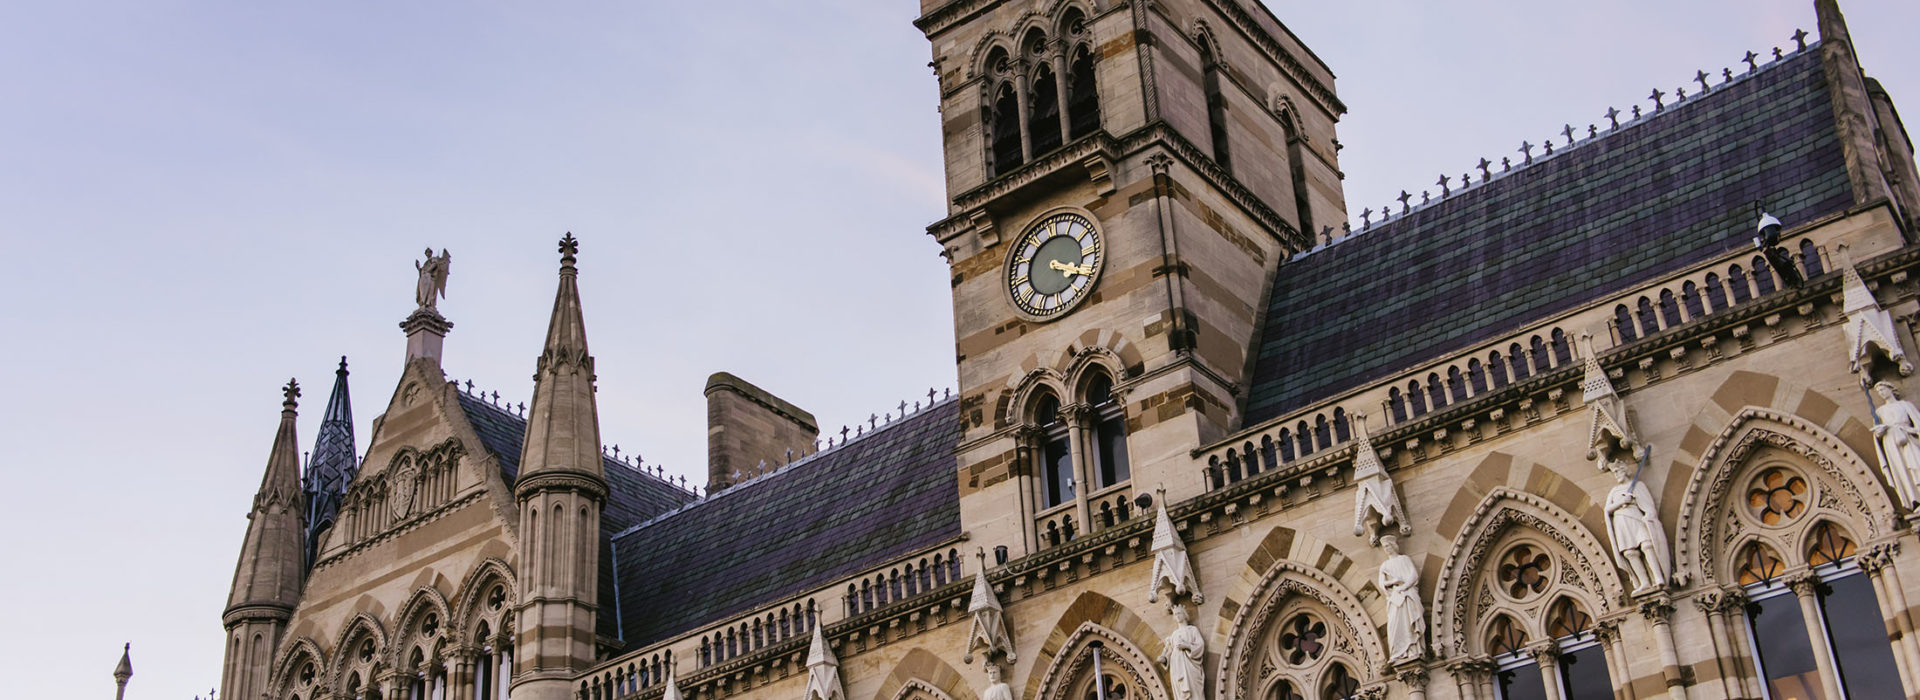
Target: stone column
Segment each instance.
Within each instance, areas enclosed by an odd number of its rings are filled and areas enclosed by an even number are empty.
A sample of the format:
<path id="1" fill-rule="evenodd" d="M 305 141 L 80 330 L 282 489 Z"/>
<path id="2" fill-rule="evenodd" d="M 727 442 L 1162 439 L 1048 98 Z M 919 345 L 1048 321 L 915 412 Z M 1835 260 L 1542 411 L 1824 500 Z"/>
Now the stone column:
<path id="1" fill-rule="evenodd" d="M 1622 647 L 1618 621 L 1604 621 L 1595 625 L 1593 632 L 1598 640 L 1610 675 L 1616 688 L 1616 700 L 1638 700 L 1631 684 L 1632 674 L 1628 660 L 1628 656 Z"/>
<path id="2" fill-rule="evenodd" d="M 1409 700 L 1426 700 L 1426 690 L 1429 680 L 1429 676 L 1427 671 L 1418 660 L 1402 664 L 1396 671 L 1396 679 L 1407 688 Z"/>
<path id="3" fill-rule="evenodd" d="M 1069 451 L 1076 484 L 1074 489 L 1075 507 L 1075 519 L 1080 525 L 1078 532 L 1083 535 L 1092 532 L 1088 494 L 1096 487 L 1091 477 L 1092 456 L 1089 449 L 1093 441 L 1088 438 L 1091 408 L 1082 402 L 1061 407 L 1061 411 L 1069 425 Z"/>
<path id="4" fill-rule="evenodd" d="M 1905 597 L 1900 585 L 1897 571 L 1893 564 L 1893 558 L 1899 546 L 1896 541 L 1868 548 L 1856 557 L 1856 562 L 1871 579 L 1885 623 L 1886 631 L 1892 647 L 1902 685 L 1910 695 L 1920 692 L 1920 682 L 1915 673 L 1916 643 L 1913 626 L 1907 612 Z"/>
<path id="5" fill-rule="evenodd" d="M 1058 39 L 1054 44 L 1051 60 L 1055 77 L 1055 81 L 1060 129 L 1063 144 L 1071 140 L 1071 130 L 1068 109 L 1068 100 L 1067 41 Z"/>
<path id="6" fill-rule="evenodd" d="M 1652 626 L 1662 664 L 1662 673 L 1670 700 L 1687 700 L 1684 675 L 1680 665 L 1671 627 L 1671 617 L 1673 610 L 1670 598 L 1663 592 L 1658 592 L 1642 598 L 1639 608 L 1642 615 Z"/>
<path id="7" fill-rule="evenodd" d="M 1020 134 L 1023 163 L 1031 161 L 1033 155 L 1029 124 L 1029 100 L 1030 82 L 1028 74 L 1028 63 L 1023 56 L 1009 61 L 1010 67 L 1015 73 L 1016 102 L 1019 113 L 1016 118 Z"/>
<path id="8" fill-rule="evenodd" d="M 1479 676 L 1484 673 L 1484 665 L 1477 661 L 1471 660 L 1461 660 L 1451 664 L 1446 668 L 1452 676 L 1456 684 L 1456 692 L 1460 700 L 1481 700 L 1479 684 Z"/>
<path id="9" fill-rule="evenodd" d="M 1038 429 L 1027 425 L 1016 432 L 1015 462 L 1010 468 L 1017 487 L 1021 532 L 1021 542 L 1025 555 L 1040 551 L 1034 518 L 1037 512 L 1035 491 L 1036 485 L 1033 475 L 1038 471 L 1036 466 L 1041 457 L 1039 448 L 1042 438 Z"/>
<path id="10" fill-rule="evenodd" d="M 1730 660 L 1737 658 L 1727 633 L 1726 610 L 1730 607 L 1728 594 L 1717 591 L 1708 591 L 1693 598 L 1694 605 L 1705 615 L 1716 670 L 1722 686 L 1722 695 L 1729 698 L 1746 696 L 1738 665 Z"/>
<path id="11" fill-rule="evenodd" d="M 496 648 L 500 650 L 497 656 L 498 660 L 495 687 L 497 700 L 508 700 L 509 694 L 510 680 L 513 674 L 512 665 L 512 655 L 510 643 L 504 639 L 496 643 Z"/>
<path id="12" fill-rule="evenodd" d="M 472 700 L 475 694 L 473 672 L 475 653 L 471 648 L 462 648 L 453 652 L 449 664 L 449 677 L 448 681 L 450 696 L 453 700 Z"/>
<path id="13" fill-rule="evenodd" d="M 1545 697 L 1549 700 L 1564 700 L 1564 684 L 1557 661 L 1560 655 L 1559 648 L 1551 641 L 1543 641 L 1531 647 L 1528 651 L 1532 656 L 1546 686 Z"/>
<path id="14" fill-rule="evenodd" d="M 1836 665 L 1832 657 L 1830 644 L 1820 612 L 1815 589 L 1819 582 L 1809 573 L 1802 573 L 1787 580 L 1787 584 L 1797 598 L 1824 690 L 1824 697 L 1837 698 L 1841 697 Z"/>

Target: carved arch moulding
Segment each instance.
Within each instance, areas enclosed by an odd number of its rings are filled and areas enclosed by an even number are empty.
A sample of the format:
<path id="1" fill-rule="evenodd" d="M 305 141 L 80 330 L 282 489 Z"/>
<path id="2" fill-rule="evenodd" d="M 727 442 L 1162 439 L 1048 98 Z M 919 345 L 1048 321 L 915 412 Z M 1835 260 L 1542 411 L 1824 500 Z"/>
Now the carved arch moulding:
<path id="1" fill-rule="evenodd" d="M 1751 405 L 1740 412 L 1706 450 L 1689 479 L 1676 526 L 1675 553 L 1677 567 L 1711 586 L 1730 580 L 1730 553 L 1745 526 L 1739 518 L 1731 516 L 1734 493 L 1750 462 L 1761 457 L 1764 450 L 1778 450 L 1790 456 L 1792 462 L 1805 466 L 1826 496 L 1819 505 L 1829 519 L 1840 519 L 1844 527 L 1870 542 L 1891 533 L 1897 514 L 1871 465 L 1833 434 L 1799 416 Z"/>
<path id="2" fill-rule="evenodd" d="M 330 667 L 330 660 L 322 651 L 320 646 L 311 637 L 301 636 L 289 640 L 272 667 L 270 691 L 275 698 L 286 697 L 291 693 L 302 688 L 305 683 L 299 677 L 302 664 L 313 663 L 314 675 L 310 682 L 317 684 L 324 678 L 325 670 Z"/>
<path id="3" fill-rule="evenodd" d="M 1102 674 L 1110 675 L 1121 674 L 1123 681 L 1144 694 L 1132 700 L 1169 700 L 1165 683 L 1150 657 L 1126 637 L 1107 627 L 1089 621 L 1081 623 L 1067 639 L 1038 680 L 1037 687 L 1029 696 L 1033 700 L 1074 700 L 1073 691 L 1088 680 L 1094 666 L 1093 653 L 1100 653 Z"/>
<path id="4" fill-rule="evenodd" d="M 1333 636 L 1333 650 L 1359 666 L 1360 676 L 1375 681 L 1387 676 L 1386 655 L 1375 624 L 1356 595 L 1335 578 L 1315 568 L 1292 560 L 1279 560 L 1269 567 L 1233 616 L 1224 644 L 1216 683 L 1218 700 L 1255 700 L 1266 697 L 1265 691 L 1275 676 L 1272 669 L 1264 667 L 1264 645 L 1275 625 L 1283 625 L 1299 601 L 1309 602 L 1327 613 L 1329 623 L 1339 628 Z M 1230 595 L 1228 605 L 1235 605 Z"/>
<path id="5" fill-rule="evenodd" d="M 1522 528 L 1569 559 L 1560 572 L 1571 586 L 1589 593 L 1600 614 L 1613 612 L 1625 598 L 1626 591 L 1605 547 L 1590 531 L 1564 510 L 1541 497 L 1501 485 L 1490 492 L 1456 536 L 1441 567 L 1433 598 L 1432 624 L 1434 653 L 1445 659 L 1470 654 L 1475 647 L 1468 643 L 1469 634 L 1482 626 L 1473 613 L 1485 602 L 1476 598 L 1476 584 L 1498 545 L 1504 552 L 1509 543 L 1507 535 L 1516 528 Z"/>

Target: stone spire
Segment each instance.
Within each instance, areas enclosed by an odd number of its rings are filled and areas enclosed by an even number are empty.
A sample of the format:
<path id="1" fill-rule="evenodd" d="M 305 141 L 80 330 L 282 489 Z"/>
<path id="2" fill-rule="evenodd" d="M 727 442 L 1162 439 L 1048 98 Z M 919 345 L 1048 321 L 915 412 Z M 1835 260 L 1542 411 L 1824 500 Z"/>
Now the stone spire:
<path id="1" fill-rule="evenodd" d="M 1847 317 L 1846 333 L 1851 371 L 1860 374 L 1863 382 L 1868 383 L 1912 374 L 1913 366 L 1898 339 L 1890 314 L 1881 307 L 1854 265 L 1849 246 L 1840 245 L 1836 255 L 1843 275 L 1843 312 Z"/>
<path id="2" fill-rule="evenodd" d="M 963 662 L 971 663 L 975 652 L 981 652 L 987 666 L 995 666 L 1001 659 L 1010 663 L 1018 659 L 1005 621 L 1004 610 L 987 579 L 983 548 L 979 555 L 981 563 L 976 572 L 974 585 L 968 609 L 971 620 L 967 648 L 963 655 Z"/>
<path id="3" fill-rule="evenodd" d="M 1168 589 L 1170 606 L 1178 603 L 1175 596 L 1190 595 L 1195 605 L 1204 604 L 1204 597 L 1188 557 L 1186 547 L 1171 519 L 1166 507 L 1164 489 L 1159 489 L 1155 524 L 1151 544 L 1154 560 L 1150 577 L 1148 602 L 1156 602 L 1163 588 Z"/>
<path id="4" fill-rule="evenodd" d="M 357 471 L 357 455 L 349 397 L 347 359 L 342 355 L 332 391 L 305 472 L 302 486 L 307 499 L 306 524 L 306 561 L 310 566 L 317 554 L 321 536 L 333 525 L 339 504 Z"/>
<path id="5" fill-rule="evenodd" d="M 808 675 L 805 700 L 845 700 L 845 695 L 840 678 L 837 659 L 824 639 L 823 626 L 815 625 L 807 661 Z"/>
<path id="6" fill-rule="evenodd" d="M 544 348 L 537 364 L 534 392 L 515 491 L 519 513 L 519 532 L 526 541 L 598 542 L 602 536 L 598 524 L 606 489 L 601 461 L 592 358 L 588 352 L 575 266 L 578 243 L 569 233 L 560 242 L 561 263 L 558 288 Z M 517 700 L 573 700 L 573 678 L 594 663 L 597 598 L 598 547 L 522 547 L 518 550 L 519 599 L 512 694 Z"/>
<path id="7" fill-rule="evenodd" d="M 1354 536 L 1367 536 L 1370 543 L 1377 544 L 1384 533 L 1395 532 L 1400 536 L 1411 535 L 1411 525 L 1406 516 L 1395 485 L 1371 443 L 1365 415 L 1355 412 L 1349 420 L 1356 436 L 1356 450 L 1353 459 L 1353 479 L 1356 484 L 1355 501 Z"/>
<path id="8" fill-rule="evenodd" d="M 1598 467 L 1609 470 L 1632 467 L 1626 465 L 1643 457 L 1643 448 L 1634 431 L 1624 402 L 1616 391 L 1595 350 L 1591 333 L 1582 332 L 1578 339 L 1582 353 L 1583 379 L 1581 384 L 1584 402 L 1589 408 L 1590 417 L 1587 459 L 1596 460 Z"/>
<path id="9" fill-rule="evenodd" d="M 604 492 L 594 381 L 594 359 L 589 355 L 575 266 L 578 243 L 570 233 L 560 241 L 561 263 L 558 288 L 544 348 L 537 365 L 533 403 L 526 433 L 517 492 L 522 493 L 549 475 L 585 478 Z"/>
<path id="10" fill-rule="evenodd" d="M 305 524 L 296 435 L 297 399 L 300 394 L 297 382 L 291 381 L 285 387 L 282 415 L 259 490 L 254 499 L 223 622 L 233 639 L 246 639 L 257 648 L 241 650 L 258 658 L 271 658 L 283 628 L 300 599 L 305 571 Z M 254 697 L 266 689 L 265 666 L 240 664 L 237 659 L 228 659 L 223 695 L 230 697 Z M 264 650 L 266 657 L 256 656 Z"/>
<path id="11" fill-rule="evenodd" d="M 124 694 L 127 684 L 133 673 L 130 657 L 130 642 L 123 649 L 123 655 L 113 674 L 117 684 L 116 700 L 124 700 Z"/>

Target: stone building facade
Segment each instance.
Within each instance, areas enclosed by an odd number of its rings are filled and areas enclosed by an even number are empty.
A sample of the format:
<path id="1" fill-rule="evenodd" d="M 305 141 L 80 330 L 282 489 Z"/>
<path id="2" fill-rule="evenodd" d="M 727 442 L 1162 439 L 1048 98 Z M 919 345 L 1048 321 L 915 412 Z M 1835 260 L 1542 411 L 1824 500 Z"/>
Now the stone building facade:
<path id="1" fill-rule="evenodd" d="M 229 598 L 223 695 L 240 698 L 995 700 L 1920 698 L 1920 541 L 1920 416 L 1910 355 L 1920 317 L 1920 173 L 1891 99 L 1861 70 L 1837 2 L 1816 0 L 1817 31 L 1608 121 L 1476 167 L 1349 224 L 1334 129 L 1343 111 L 1329 68 L 1260 4 L 1235 0 L 921 0 L 941 97 L 949 208 L 928 230 L 951 264 L 958 388 L 821 439 L 811 413 L 725 372 L 708 382 L 710 478 L 703 495 L 601 447 L 575 240 L 563 239 L 556 300 L 528 406 L 508 406 L 445 380 L 444 253 L 421 264 L 420 308 L 406 320 L 408 366 L 358 460 L 343 362 L 316 449 L 303 472 L 293 425 L 299 390 L 290 385 Z"/>

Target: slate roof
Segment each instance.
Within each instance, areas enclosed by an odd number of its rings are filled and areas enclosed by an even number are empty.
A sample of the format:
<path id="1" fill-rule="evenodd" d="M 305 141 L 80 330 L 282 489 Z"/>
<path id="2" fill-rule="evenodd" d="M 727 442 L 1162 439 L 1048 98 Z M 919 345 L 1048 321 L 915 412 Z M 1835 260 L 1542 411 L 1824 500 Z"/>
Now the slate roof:
<path id="1" fill-rule="evenodd" d="M 959 439 L 957 401 L 948 400 L 847 443 L 721 493 L 615 537 L 619 563 L 621 628 L 628 648 L 636 648 L 862 572 L 959 536 L 957 463 L 952 451 Z"/>
<path id="2" fill-rule="evenodd" d="M 1611 132 L 1290 261 L 1278 267 L 1248 400 L 1246 425 L 1253 425 L 1638 284 L 1752 243 L 1753 202 L 1760 201 L 1790 229 L 1854 204 L 1818 52 L 1811 47 Z"/>
<path id="3" fill-rule="evenodd" d="M 601 515 L 601 547 L 599 579 L 599 601 L 611 601 L 614 597 L 614 583 L 610 542 L 613 535 L 646 520 L 670 511 L 694 499 L 692 493 L 603 455 L 603 471 L 609 490 L 608 498 Z M 505 482 L 511 487 L 517 477 L 526 427 L 525 420 L 467 392 L 458 392 L 460 405 L 487 450 L 497 458 Z M 615 637 L 615 623 L 612 615 L 600 615 L 599 632 L 610 638 Z"/>

